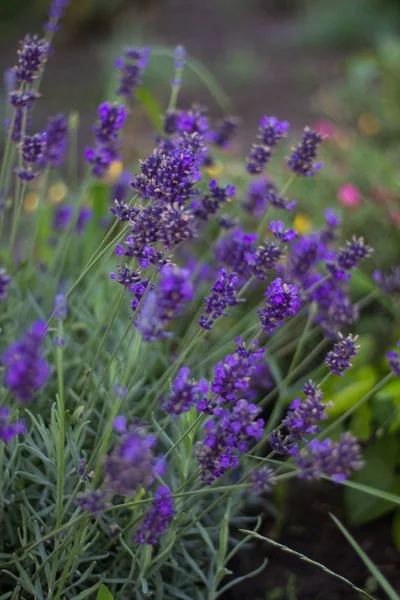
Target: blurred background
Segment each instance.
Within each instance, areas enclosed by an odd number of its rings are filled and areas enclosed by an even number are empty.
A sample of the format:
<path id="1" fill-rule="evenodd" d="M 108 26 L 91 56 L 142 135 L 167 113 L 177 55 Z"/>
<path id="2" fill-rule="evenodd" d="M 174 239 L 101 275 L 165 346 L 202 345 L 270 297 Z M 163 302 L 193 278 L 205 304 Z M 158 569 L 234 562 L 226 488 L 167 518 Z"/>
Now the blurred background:
<path id="1" fill-rule="evenodd" d="M 153 47 L 150 62 L 146 71 L 139 101 L 130 118 L 125 139 L 125 163 L 132 163 L 152 150 L 155 124 L 167 105 L 173 73 L 171 51 L 178 44 L 184 45 L 194 62 L 185 70 L 179 104 L 184 109 L 195 101 L 207 106 L 213 118 L 232 113 L 242 119 L 239 134 L 232 150 L 243 168 L 243 159 L 255 137 L 259 119 L 263 114 L 289 120 L 292 126 L 292 143 L 305 125 L 315 126 L 328 135 L 325 151 L 325 167 L 318 177 L 318 187 L 300 181 L 296 189 L 303 211 L 297 223 L 304 234 L 316 224 L 323 212 L 321 206 L 336 205 L 345 214 L 343 235 L 362 233 L 375 248 L 385 243 L 384 251 L 376 253 L 370 270 L 400 263 L 398 236 L 400 224 L 399 184 L 400 144 L 400 0 L 264 0 L 72 0 L 54 43 L 54 53 L 48 62 L 41 90 L 42 97 L 33 116 L 32 131 L 43 127 L 48 116 L 57 112 L 79 111 L 79 147 L 81 157 L 85 145 L 89 143 L 97 105 L 106 98 L 112 99 L 115 87 L 114 61 L 123 46 L 144 45 Z M 14 64 L 17 41 L 27 33 L 40 32 L 48 10 L 48 0 L 0 0 L 0 68 L 2 72 Z M 2 108 L 6 116 L 6 97 L 3 93 Z"/>

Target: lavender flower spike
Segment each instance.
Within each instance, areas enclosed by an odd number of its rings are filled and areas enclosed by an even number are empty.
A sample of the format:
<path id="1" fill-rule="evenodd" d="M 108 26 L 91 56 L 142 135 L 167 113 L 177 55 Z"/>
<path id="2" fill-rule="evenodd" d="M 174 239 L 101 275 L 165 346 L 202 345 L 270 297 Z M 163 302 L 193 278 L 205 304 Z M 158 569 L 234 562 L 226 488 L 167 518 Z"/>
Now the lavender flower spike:
<path id="1" fill-rule="evenodd" d="M 332 373 L 340 376 L 344 376 L 344 371 L 350 369 L 351 367 L 350 359 L 356 355 L 359 347 L 355 343 L 359 337 L 357 336 L 348 335 L 345 339 L 342 334 L 338 333 L 339 341 L 334 346 L 333 350 L 328 353 L 325 362 L 331 372 Z"/>
<path id="2" fill-rule="evenodd" d="M 170 393 L 163 402 L 163 409 L 169 414 L 174 415 L 178 415 L 188 411 L 197 402 L 202 401 L 208 390 L 208 385 L 206 380 L 202 380 L 197 382 L 190 378 L 190 369 L 187 367 L 183 367 L 179 371 L 172 385 L 172 389 Z"/>
<path id="3" fill-rule="evenodd" d="M 144 544 L 155 545 L 160 537 L 166 530 L 174 515 L 173 500 L 170 489 L 166 486 L 160 486 L 155 493 L 152 506 L 146 514 L 142 524 L 138 528 L 135 537 L 137 543 Z"/>
<path id="4" fill-rule="evenodd" d="M 250 174 L 260 174 L 272 156 L 272 150 L 282 138 L 286 137 L 289 127 L 289 123 L 286 121 L 281 122 L 275 117 L 268 117 L 264 116 L 259 123 L 259 129 L 257 137 L 259 142 L 253 145 L 247 160 L 247 169 Z"/>
<path id="5" fill-rule="evenodd" d="M 6 299 L 7 295 L 8 287 L 11 280 L 11 278 L 7 273 L 6 269 L 2 267 L 1 269 L 0 267 L 0 302 L 4 301 Z"/>
<path id="6" fill-rule="evenodd" d="M 311 442 L 306 448 L 302 450 L 296 458 L 296 463 L 299 470 L 299 477 L 306 480 L 318 479 L 322 475 L 326 475 L 330 477 L 335 481 L 339 483 L 347 479 L 353 471 L 360 470 L 364 465 L 361 454 L 361 449 L 357 439 L 350 433 L 348 432 L 341 435 L 340 440 L 337 442 L 328 439 L 321 441 L 316 439 Z"/>
<path id="7" fill-rule="evenodd" d="M 9 413 L 9 409 L 5 406 L 0 409 L 0 440 L 6 443 L 10 441 L 19 434 L 22 434 L 26 432 L 26 428 L 23 421 L 18 421 L 14 423 L 10 422 Z"/>
<path id="8" fill-rule="evenodd" d="M 202 314 L 199 320 L 200 327 L 204 329 L 211 329 L 215 321 L 221 316 L 227 316 L 226 308 L 239 304 L 242 300 L 236 297 L 236 293 L 238 288 L 238 279 L 235 273 L 228 274 L 227 269 L 221 269 L 218 273 L 219 278 L 211 289 L 211 294 L 205 298 L 205 314 Z"/>
<path id="9" fill-rule="evenodd" d="M 297 148 L 293 148 L 292 156 L 286 160 L 290 170 L 295 174 L 301 176 L 313 176 L 322 166 L 322 162 L 315 162 L 317 158 L 317 152 L 318 146 L 323 142 L 323 137 L 321 134 L 306 127 L 301 141 Z"/>
<path id="10" fill-rule="evenodd" d="M 47 60 L 50 50 L 49 43 L 44 39 L 40 39 L 36 36 L 26 35 L 24 39 L 20 42 L 21 46 L 17 52 L 18 56 L 18 62 L 14 69 L 17 81 L 27 84 L 29 84 L 39 77 Z"/>
<path id="11" fill-rule="evenodd" d="M 58 31 L 59 27 L 59 22 L 64 16 L 65 11 L 69 4 L 71 0 L 52 0 L 49 10 L 49 18 L 48 22 L 44 25 L 44 29 L 50 32 L 54 33 Z"/>
<path id="12" fill-rule="evenodd" d="M 5 384 L 12 390 L 20 401 L 26 403 L 32 400 L 36 391 L 43 387 L 50 372 L 49 364 L 41 357 L 41 344 L 47 329 L 46 323 L 42 321 L 37 321 L 32 325 L 30 330 L 18 341 L 12 344 L 5 352 L 1 358 L 1 362 L 6 368 L 4 380 Z"/>
<path id="13" fill-rule="evenodd" d="M 266 299 L 265 307 L 256 311 L 259 315 L 262 327 L 266 331 L 271 333 L 279 326 L 283 325 L 285 318 L 295 315 L 299 309 L 301 304 L 301 300 L 297 288 L 293 285 L 282 282 L 280 277 L 271 282 L 264 295 Z"/>
<path id="14" fill-rule="evenodd" d="M 390 368 L 395 376 L 400 377 L 400 353 L 399 351 L 391 350 L 387 355 L 388 361 L 389 359 L 389 364 Z M 398 347 L 400 347 L 400 340 L 397 344 Z"/>

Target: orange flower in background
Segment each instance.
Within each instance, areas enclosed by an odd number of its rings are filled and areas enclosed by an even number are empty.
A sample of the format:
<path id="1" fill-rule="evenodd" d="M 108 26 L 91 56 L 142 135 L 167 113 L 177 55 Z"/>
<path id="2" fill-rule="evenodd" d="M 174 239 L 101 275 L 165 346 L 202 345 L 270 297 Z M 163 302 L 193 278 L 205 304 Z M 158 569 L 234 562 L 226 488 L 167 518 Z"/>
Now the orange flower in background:
<path id="1" fill-rule="evenodd" d="M 339 188 L 338 195 L 339 202 L 346 207 L 355 208 L 359 206 L 361 201 L 361 195 L 359 190 L 356 186 L 351 183 L 346 183 Z"/>

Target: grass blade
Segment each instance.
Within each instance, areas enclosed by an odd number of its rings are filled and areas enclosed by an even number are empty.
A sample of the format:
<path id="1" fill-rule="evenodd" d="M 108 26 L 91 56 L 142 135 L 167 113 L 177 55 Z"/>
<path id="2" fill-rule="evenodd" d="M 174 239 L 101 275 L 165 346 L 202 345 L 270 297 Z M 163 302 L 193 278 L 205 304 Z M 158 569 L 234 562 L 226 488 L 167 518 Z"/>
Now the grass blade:
<path id="1" fill-rule="evenodd" d="M 330 515 L 332 519 L 364 563 L 375 578 L 379 583 L 385 592 L 391 600 L 400 600 L 400 597 L 384 576 L 378 569 L 365 552 L 364 552 L 356 541 L 337 518 L 331 514 Z"/>
<path id="2" fill-rule="evenodd" d="M 271 539 L 249 530 L 245 530 L 241 529 L 240 531 L 252 537 L 259 539 L 268 543 L 288 553 L 296 556 L 302 560 L 323 570 L 327 574 L 332 576 L 353 588 L 354 590 L 363 595 L 371 600 L 377 600 L 365 591 L 359 588 L 346 578 L 331 570 L 324 565 L 318 562 L 313 560 L 302 554 L 290 548 Z M 399 600 L 397 596 L 395 600 Z"/>

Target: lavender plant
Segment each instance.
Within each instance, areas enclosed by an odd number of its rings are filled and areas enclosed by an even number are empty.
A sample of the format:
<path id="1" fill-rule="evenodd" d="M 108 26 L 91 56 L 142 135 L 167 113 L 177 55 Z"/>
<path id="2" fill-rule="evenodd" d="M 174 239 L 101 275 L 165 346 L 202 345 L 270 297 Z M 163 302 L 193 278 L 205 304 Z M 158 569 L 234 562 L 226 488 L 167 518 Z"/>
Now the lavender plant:
<path id="1" fill-rule="evenodd" d="M 104 177 L 121 157 L 124 128 L 152 51 L 146 48 L 126 48 L 116 63 L 120 80 L 115 94 L 124 102 L 106 100 L 99 106 L 93 144 L 85 150 L 86 173 L 79 187 L 71 187 L 62 203 L 52 207 L 46 200 L 49 187 L 59 180 L 68 140 L 73 136 L 77 121 L 62 115 L 50 116 L 45 131 L 31 132 L 31 113 L 55 33 L 68 2 L 53 0 L 44 38 L 25 36 L 14 69 L 17 88 L 9 93 L 11 111 L 0 176 L 0 195 L 8 200 L 1 215 L 0 312 L 1 333 L 0 444 L 0 526 L 1 598 L 89 598 L 105 584 L 115 598 L 217 598 L 235 584 L 229 561 L 251 540 L 237 531 L 240 526 L 259 528 L 261 520 L 246 516 L 245 505 L 250 496 L 262 497 L 288 478 L 328 479 L 340 486 L 364 466 L 362 445 L 347 427 L 347 418 L 391 378 L 400 376 L 398 351 L 388 354 L 391 372 L 336 421 L 329 419 L 331 404 L 323 401 L 327 378 L 345 375 L 358 351 L 354 333 L 359 310 L 351 301 L 351 272 L 373 252 L 360 237 L 340 247 L 338 218 L 328 210 L 324 228 L 300 237 L 291 224 L 295 202 L 288 197 L 298 177 L 317 177 L 322 136 L 307 128 L 300 142 L 283 161 L 279 155 L 280 141 L 288 135 L 289 123 L 265 115 L 238 181 L 231 182 L 223 170 L 215 180 L 215 166 L 225 155 L 239 122 L 229 115 L 213 125 L 203 107 L 178 108 L 179 90 L 190 62 L 182 46 L 175 49 L 171 96 L 153 152 L 122 174 L 104 215 L 98 212 L 96 189 L 107 189 Z M 34 213 L 24 214 L 25 195 L 33 179 L 39 180 L 40 202 Z M 114 219 L 104 232 L 104 216 Z M 378 283 L 394 284 L 381 276 Z M 265 563 L 247 576 L 256 575 Z"/>

